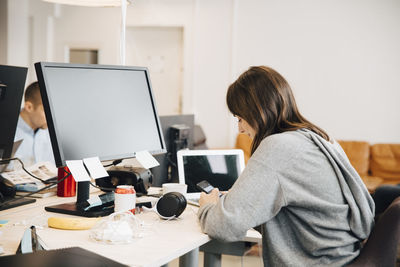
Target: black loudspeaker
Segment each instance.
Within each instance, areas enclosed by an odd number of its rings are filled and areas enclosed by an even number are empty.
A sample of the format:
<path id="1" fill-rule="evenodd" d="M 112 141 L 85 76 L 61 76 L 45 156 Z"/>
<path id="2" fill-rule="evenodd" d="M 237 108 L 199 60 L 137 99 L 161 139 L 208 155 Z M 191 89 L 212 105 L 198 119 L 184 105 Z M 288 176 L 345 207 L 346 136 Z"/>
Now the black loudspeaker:
<path id="1" fill-rule="evenodd" d="M 187 205 L 187 203 L 186 199 L 181 193 L 177 192 L 169 192 L 162 196 L 157 202 L 156 206 L 156 210 L 160 217 L 164 219 L 176 218 L 183 213 Z"/>
<path id="2" fill-rule="evenodd" d="M 14 197 L 16 194 L 16 190 L 15 185 L 14 185 L 6 179 L 4 179 L 0 174 L 0 194 L 3 196 Z M 1 203 L 1 198 L 0 201 Z"/>
<path id="3" fill-rule="evenodd" d="M 152 181 L 152 173 L 148 169 L 132 167 L 118 166 L 114 166 L 107 170 L 109 177 L 101 178 L 96 180 L 96 185 L 102 187 L 102 190 L 106 192 L 113 191 L 111 190 L 119 185 L 133 185 L 137 193 L 147 194 L 147 188 L 151 185 Z"/>

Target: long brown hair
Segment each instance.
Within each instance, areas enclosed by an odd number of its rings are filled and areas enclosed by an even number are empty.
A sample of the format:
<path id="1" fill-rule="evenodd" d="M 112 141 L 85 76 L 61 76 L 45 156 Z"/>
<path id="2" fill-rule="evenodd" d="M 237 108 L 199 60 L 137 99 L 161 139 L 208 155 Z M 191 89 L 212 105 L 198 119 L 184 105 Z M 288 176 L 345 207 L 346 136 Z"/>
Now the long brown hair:
<path id="1" fill-rule="evenodd" d="M 314 132 L 328 141 L 330 139 L 327 133 L 304 118 L 299 112 L 291 89 L 287 81 L 277 72 L 271 68 L 264 66 L 253 66 L 239 77 L 234 83 L 229 86 L 226 99 L 229 110 L 234 115 L 242 118 L 254 129 L 256 133 L 252 143 L 251 153 L 253 154 L 263 139 L 270 135 L 305 128 Z"/>

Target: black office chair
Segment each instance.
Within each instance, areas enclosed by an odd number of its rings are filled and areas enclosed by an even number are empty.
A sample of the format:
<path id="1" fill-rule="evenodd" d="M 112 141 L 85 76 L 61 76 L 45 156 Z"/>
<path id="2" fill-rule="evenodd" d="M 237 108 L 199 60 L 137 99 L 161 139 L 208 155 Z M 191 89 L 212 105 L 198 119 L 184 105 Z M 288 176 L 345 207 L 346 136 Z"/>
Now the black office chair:
<path id="1" fill-rule="evenodd" d="M 359 256 L 348 266 L 355 267 L 361 266 L 366 267 L 391 267 L 396 266 L 398 244 L 400 240 L 400 197 L 397 197 L 381 216 L 372 231 Z"/>

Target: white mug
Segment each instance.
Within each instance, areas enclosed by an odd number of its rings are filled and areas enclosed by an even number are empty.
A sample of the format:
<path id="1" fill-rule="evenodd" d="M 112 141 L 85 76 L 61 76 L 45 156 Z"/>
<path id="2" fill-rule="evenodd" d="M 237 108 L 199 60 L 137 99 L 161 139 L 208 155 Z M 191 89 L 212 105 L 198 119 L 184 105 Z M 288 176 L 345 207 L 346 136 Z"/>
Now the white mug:
<path id="1" fill-rule="evenodd" d="M 186 196 L 187 188 L 187 184 L 173 183 L 165 183 L 163 184 L 162 185 L 162 189 L 163 195 L 169 192 L 178 192 L 185 196 Z"/>

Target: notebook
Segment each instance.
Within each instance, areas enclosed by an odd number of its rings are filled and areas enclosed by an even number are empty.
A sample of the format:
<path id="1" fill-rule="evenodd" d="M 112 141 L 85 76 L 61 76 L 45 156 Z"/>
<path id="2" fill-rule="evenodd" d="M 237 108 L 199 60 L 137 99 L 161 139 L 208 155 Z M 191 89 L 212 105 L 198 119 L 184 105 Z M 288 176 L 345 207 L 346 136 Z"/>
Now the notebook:
<path id="1" fill-rule="evenodd" d="M 11 266 L 50 267 L 74 267 L 78 266 L 93 267 L 103 266 L 106 267 L 119 267 L 126 266 L 100 255 L 79 247 L 72 247 L 70 248 L 51 250 L 42 250 L 34 252 L 35 253 L 18 254 L 0 257 L 0 266 Z"/>
<path id="2" fill-rule="evenodd" d="M 177 162 L 179 179 L 179 183 L 188 184 L 186 197 L 188 201 L 197 202 L 200 196 L 200 191 L 196 187 L 197 183 L 203 180 L 207 180 L 212 185 L 222 191 L 226 191 L 230 189 L 245 167 L 244 155 L 242 150 L 238 149 L 232 149 L 228 150 L 180 150 L 177 154 Z"/>

